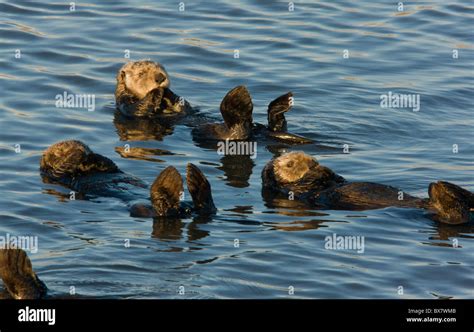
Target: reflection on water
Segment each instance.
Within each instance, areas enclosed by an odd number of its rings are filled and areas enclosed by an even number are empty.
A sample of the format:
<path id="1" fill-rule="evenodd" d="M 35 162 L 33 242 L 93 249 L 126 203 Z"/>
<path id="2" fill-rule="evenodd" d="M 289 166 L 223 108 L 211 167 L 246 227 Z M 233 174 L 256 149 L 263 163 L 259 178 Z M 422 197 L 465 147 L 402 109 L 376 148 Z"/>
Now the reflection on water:
<path id="1" fill-rule="evenodd" d="M 471 224 L 455 226 L 443 224 L 437 224 L 435 228 L 432 231 L 428 232 L 428 239 L 431 242 L 424 242 L 425 244 L 437 246 L 441 246 L 455 248 L 462 248 L 464 241 L 463 239 L 474 239 L 474 223 L 469 223 Z"/>
<path id="2" fill-rule="evenodd" d="M 166 136 L 173 134 L 174 124 L 172 121 L 163 121 L 163 119 L 135 118 L 132 119 L 124 116 L 117 110 L 114 115 L 114 124 L 121 141 L 132 141 L 161 140 Z"/>
<path id="3" fill-rule="evenodd" d="M 182 229 L 184 225 L 182 221 L 178 219 L 172 219 L 162 219 L 154 220 L 153 224 L 152 237 L 157 238 L 163 240 L 177 240 L 181 239 L 182 235 Z"/>
<path id="4" fill-rule="evenodd" d="M 38 235 L 39 253 L 29 255 L 40 277 L 48 284 L 52 296 L 63 296 L 74 283 L 81 296 L 99 298 L 175 298 L 178 285 L 185 285 L 187 298 L 288 298 L 288 285 L 295 285 L 295 298 L 400 298 L 396 288 L 402 283 L 406 291 L 404 298 L 472 298 L 474 234 L 473 223 L 462 226 L 438 225 L 422 210 L 390 208 L 363 212 L 321 211 L 286 197 L 270 197 L 261 191 L 261 171 L 266 162 L 286 151 L 303 150 L 351 181 L 372 181 L 404 188 L 409 194 L 426 197 L 428 183 L 442 179 L 474 190 L 472 116 L 474 46 L 470 29 L 474 15 L 472 3 L 425 2 L 421 5 L 405 2 L 403 11 L 398 11 L 398 3 L 361 1 L 315 2 L 295 3 L 295 11 L 289 13 L 287 3 L 254 1 L 192 2 L 180 13 L 175 2 L 161 2 L 156 7 L 142 1 L 105 3 L 91 1 L 78 4 L 75 14 L 65 4 L 21 0 L 0 2 L 0 85 L 2 89 L 0 147 L 0 233 Z M 65 139 L 81 139 L 98 153 L 109 157 L 122 168 L 150 184 L 161 170 L 172 164 L 183 174 L 189 161 L 199 166 L 210 181 L 218 213 L 211 218 L 195 216 L 176 220 L 133 218 L 125 202 L 112 198 L 70 199 L 70 189 L 42 181 L 38 171 L 41 152 L 52 143 Z M 223 121 L 218 109 L 224 94 L 237 85 L 246 85 L 252 95 L 254 123 L 267 124 L 267 102 L 291 90 L 295 96 L 293 109 L 287 113 L 288 131 L 313 139 L 316 143 L 295 146 L 257 134 L 257 157 L 218 155 L 215 143 L 192 136 L 192 128 L 206 123 Z M 149 58 L 163 63 L 171 78 L 171 88 L 196 107 L 196 113 L 182 119 L 128 119 L 114 110 L 115 73 L 127 60 L 124 50 L 130 50 L 130 60 Z M 390 92 L 420 94 L 421 111 L 379 108 L 380 95 Z M 54 96 L 65 92 L 96 95 L 96 111 L 56 108 Z M 323 239 L 332 235 L 365 236 L 365 250 L 362 255 L 349 250 L 326 250 Z M 453 153 L 453 143 L 458 145 L 459 153 Z M 141 198 L 148 200 L 146 189 Z M 14 152 L 19 143 L 22 152 Z"/>
<path id="5" fill-rule="evenodd" d="M 212 222 L 212 216 L 196 216 L 198 217 L 194 217 L 192 222 L 188 224 L 188 239 L 186 239 L 190 242 L 201 240 L 210 235 L 209 231 L 202 229 L 203 226 L 210 222 Z"/>
<path id="6" fill-rule="evenodd" d="M 323 223 L 332 222 L 338 222 L 333 220 L 327 221 L 329 220 L 310 220 L 308 221 L 297 221 L 282 223 L 267 223 L 267 225 L 271 226 L 273 230 L 287 231 L 291 232 L 294 231 L 298 231 L 315 230 L 322 227 L 329 227 Z M 338 221 L 341 222 L 346 222 L 344 221 Z"/>
<path id="7" fill-rule="evenodd" d="M 160 149 L 147 148 L 133 147 L 128 146 L 124 147 L 115 147 L 115 150 L 121 157 L 126 158 L 144 160 L 154 162 L 163 162 L 165 161 L 157 158 L 149 157 L 154 156 L 173 155 L 172 152 Z"/>
<path id="8" fill-rule="evenodd" d="M 224 176 L 226 183 L 230 186 L 240 188 L 244 188 L 249 186 L 249 180 L 252 173 L 252 170 L 255 165 L 254 161 L 252 160 L 250 156 L 240 155 L 226 155 L 220 158 L 221 166 L 217 168 L 224 172 Z"/>

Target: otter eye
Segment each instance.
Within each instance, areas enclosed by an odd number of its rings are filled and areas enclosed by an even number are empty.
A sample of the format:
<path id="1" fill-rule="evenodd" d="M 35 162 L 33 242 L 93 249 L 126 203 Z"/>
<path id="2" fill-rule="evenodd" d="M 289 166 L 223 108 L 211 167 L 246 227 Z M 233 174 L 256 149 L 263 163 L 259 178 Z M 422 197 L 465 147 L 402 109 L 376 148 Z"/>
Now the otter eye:
<path id="1" fill-rule="evenodd" d="M 156 76 L 155 74 L 155 81 L 159 84 L 163 83 L 166 80 L 166 76 L 164 74 L 160 73 L 159 72 Z"/>
<path id="2" fill-rule="evenodd" d="M 290 168 L 294 166 L 294 162 L 293 161 L 289 161 L 286 166 L 289 168 Z"/>

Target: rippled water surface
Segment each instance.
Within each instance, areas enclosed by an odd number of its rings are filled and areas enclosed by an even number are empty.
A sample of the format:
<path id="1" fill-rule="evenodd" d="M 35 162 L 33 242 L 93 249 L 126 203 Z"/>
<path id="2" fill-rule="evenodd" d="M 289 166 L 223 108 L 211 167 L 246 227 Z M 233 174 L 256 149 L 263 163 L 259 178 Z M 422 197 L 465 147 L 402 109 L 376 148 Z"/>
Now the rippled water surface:
<path id="1" fill-rule="evenodd" d="M 407 3 L 401 12 L 394 1 L 295 2 L 295 11 L 289 11 L 287 2 L 254 1 L 186 2 L 185 11 L 179 11 L 178 2 L 114 1 L 78 2 L 75 11 L 70 11 L 68 2 L 0 1 L 0 170 L 0 233 L 38 235 L 40 251 L 29 254 L 38 273 L 55 297 L 68 293 L 71 285 L 83 296 L 122 298 L 271 298 L 282 297 L 327 298 L 473 298 L 474 225 L 441 226 L 428 218 L 421 210 L 392 208 L 364 212 L 311 210 L 267 207 L 262 199 L 260 173 L 265 163 L 281 150 L 303 150 L 348 179 L 380 182 L 399 187 L 412 194 L 426 197 L 428 184 L 442 178 L 474 191 L 473 76 L 473 2 L 421 1 Z M 268 102 L 289 90 L 295 94 L 295 106 L 287 117 L 290 131 L 312 138 L 317 144 L 295 147 L 259 144 L 257 159 L 224 157 L 193 142 L 190 127 L 178 124 L 164 138 L 136 127 L 128 130 L 115 117 L 114 89 L 116 72 L 126 60 L 124 51 L 129 49 L 131 60 L 147 58 L 163 63 L 172 78 L 172 89 L 206 114 L 219 118 L 219 104 L 226 92 L 236 85 L 245 84 L 253 97 L 255 122 L 265 123 Z M 218 212 L 213 218 L 192 218 L 166 224 L 130 216 L 125 203 L 111 198 L 68 201 L 68 189 L 42 182 L 38 169 L 41 152 L 51 144 L 62 139 L 78 139 L 87 143 L 92 149 L 113 159 L 121 169 L 150 183 L 167 165 L 175 165 L 183 175 L 188 161 L 199 165 L 211 182 Z M 421 94 L 421 110 L 379 108 L 380 95 L 390 92 Z M 64 92 L 96 95 L 95 111 L 55 108 L 55 96 Z M 325 250 L 325 236 L 340 235 L 365 236 L 365 252 Z M 131 153 L 123 154 L 124 144 L 131 144 Z M 348 144 L 350 153 L 343 153 L 343 144 Z M 16 144 L 21 144 L 21 154 L 14 151 Z M 130 239 L 130 248 L 124 248 L 125 239 Z M 185 294 L 179 295 L 179 286 L 184 286 Z M 459 152 L 453 154 L 453 144 L 457 144 Z M 289 286 L 294 286 L 294 295 L 289 295 Z M 399 286 L 403 286 L 404 295 L 398 295 Z M 21 51 L 21 58 L 15 58 L 16 49 Z"/>

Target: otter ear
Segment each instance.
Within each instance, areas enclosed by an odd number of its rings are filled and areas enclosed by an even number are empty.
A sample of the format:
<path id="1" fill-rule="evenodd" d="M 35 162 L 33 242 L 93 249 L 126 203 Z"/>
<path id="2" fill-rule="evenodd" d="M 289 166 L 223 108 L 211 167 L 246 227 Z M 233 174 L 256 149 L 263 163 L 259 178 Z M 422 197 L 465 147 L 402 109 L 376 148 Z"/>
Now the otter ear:
<path id="1" fill-rule="evenodd" d="M 121 79 L 125 79 L 126 75 L 126 73 L 123 69 L 122 71 L 121 69 L 120 74 Z"/>

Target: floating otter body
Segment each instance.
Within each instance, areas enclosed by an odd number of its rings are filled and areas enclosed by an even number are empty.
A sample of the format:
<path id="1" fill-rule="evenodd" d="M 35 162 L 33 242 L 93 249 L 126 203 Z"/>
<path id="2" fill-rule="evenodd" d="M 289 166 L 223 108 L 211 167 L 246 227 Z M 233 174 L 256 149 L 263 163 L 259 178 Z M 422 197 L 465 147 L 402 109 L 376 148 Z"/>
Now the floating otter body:
<path id="1" fill-rule="evenodd" d="M 158 118 L 160 122 L 167 121 L 168 127 L 186 115 L 192 115 L 194 111 L 187 101 L 173 93 L 169 88 L 170 84 L 170 78 L 163 66 L 155 62 L 144 60 L 126 63 L 119 71 L 117 75 L 117 82 L 115 94 L 117 108 L 126 118 Z M 287 132 L 286 120 L 284 114 L 292 107 L 292 96 L 290 92 L 272 101 L 268 108 L 268 126 L 254 123 L 252 119 L 253 104 L 248 90 L 243 86 L 238 86 L 227 93 L 219 107 L 224 120 L 223 124 L 216 123 L 200 125 L 204 119 L 194 119 L 190 122 L 194 124 L 193 136 L 198 141 L 221 140 L 246 140 L 252 138 L 268 137 L 292 144 L 305 144 L 312 143 L 312 140 Z"/>
<path id="2" fill-rule="evenodd" d="M 77 192 L 93 196 L 114 196 L 129 201 L 141 197 L 137 192 L 137 188 L 145 189 L 147 186 L 144 182 L 137 178 L 121 171 L 112 160 L 101 155 L 95 153 L 86 145 L 80 141 L 72 140 L 55 143 L 46 150 L 45 150 L 40 161 L 40 171 L 44 181 L 61 184 Z"/>
<path id="3" fill-rule="evenodd" d="M 362 210 L 377 209 L 391 206 L 420 208 L 427 209 L 435 213 L 434 219 L 440 222 L 451 224 L 458 224 L 467 223 L 470 218 L 470 209 L 474 208 L 474 194 L 460 187 L 450 183 L 441 181 L 429 185 L 429 199 L 418 198 L 402 192 L 397 188 L 381 184 L 369 182 L 349 182 L 326 167 L 319 164 L 314 158 L 301 152 L 291 152 L 274 159 L 267 163 L 262 172 L 263 192 L 264 196 L 270 198 L 280 195 L 294 195 L 294 199 L 305 201 L 318 208 L 324 209 L 347 210 Z"/>
<path id="4" fill-rule="evenodd" d="M 198 141 L 246 140 L 267 137 L 293 144 L 305 144 L 312 143 L 312 140 L 293 134 L 287 132 L 287 124 L 284 114 L 290 110 L 292 106 L 292 93 L 290 92 L 281 96 L 270 103 L 268 107 L 268 126 L 263 125 L 253 122 L 252 111 L 253 113 L 253 104 L 249 93 L 245 86 L 237 86 L 227 93 L 223 99 L 220 106 L 220 111 L 225 123 L 212 123 L 199 126 L 193 129 L 193 138 Z"/>
<path id="5" fill-rule="evenodd" d="M 44 298 L 47 293 L 47 287 L 37 276 L 35 272 L 33 271 L 31 262 L 26 253 L 20 249 L 0 249 L 0 276 L 8 293 L 6 298 L 10 297 L 14 299 L 37 299 Z"/>
<path id="6" fill-rule="evenodd" d="M 85 195 L 116 197 L 129 203 L 147 196 L 146 190 L 148 186 L 141 180 L 120 170 L 112 160 L 91 151 L 90 147 L 79 141 L 71 140 L 57 143 L 45 150 L 40 162 L 40 171 L 45 182 L 59 183 Z M 201 213 L 211 213 L 215 211 L 210 185 L 203 173 L 194 164 L 187 164 L 187 176 L 188 188 L 194 204 L 188 204 L 179 200 L 183 191 L 183 186 L 181 177 L 175 168 L 171 166 L 165 169 L 156 179 L 150 189 L 149 194 L 151 198 L 151 206 L 147 204 L 133 204 L 130 208 L 133 216 L 153 217 L 178 216 L 194 212 Z"/>
<path id="7" fill-rule="evenodd" d="M 119 71 L 117 75 L 117 82 L 115 94 L 116 101 L 116 105 L 120 112 L 126 116 L 131 117 L 173 117 L 185 115 L 187 111 L 191 109 L 189 103 L 182 98 L 173 93 L 169 88 L 170 82 L 169 76 L 163 66 L 158 63 L 146 60 L 131 62 L 126 63 Z"/>

